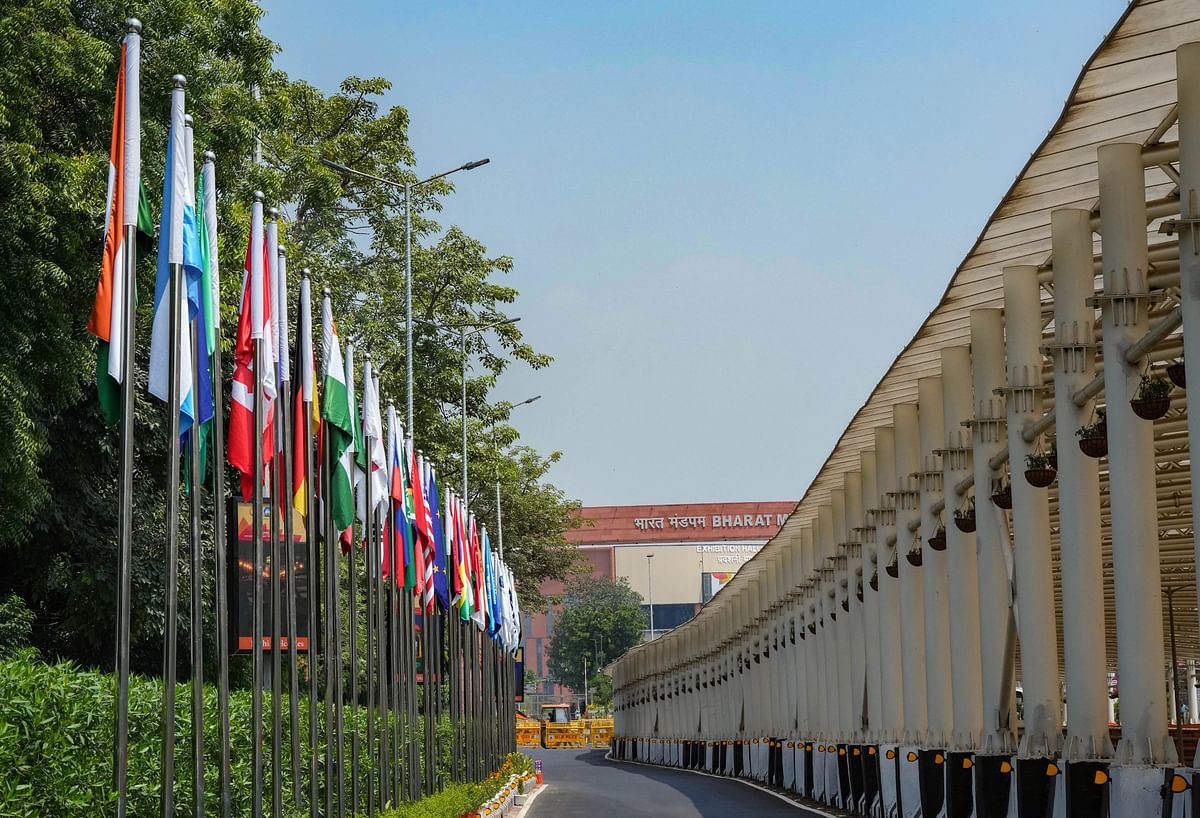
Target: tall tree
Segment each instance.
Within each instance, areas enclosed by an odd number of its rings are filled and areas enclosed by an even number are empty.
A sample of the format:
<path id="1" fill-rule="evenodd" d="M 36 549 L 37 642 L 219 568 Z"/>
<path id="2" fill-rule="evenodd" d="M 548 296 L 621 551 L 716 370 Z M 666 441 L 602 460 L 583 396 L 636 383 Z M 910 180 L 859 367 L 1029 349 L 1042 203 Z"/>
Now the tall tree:
<path id="1" fill-rule="evenodd" d="M 292 270 L 311 267 L 315 288 L 330 288 L 342 333 L 373 354 L 384 393 L 403 405 L 403 206 L 395 188 L 342 178 L 319 162 L 324 157 L 395 180 L 416 179 L 404 107 L 380 108 L 388 80 L 350 77 L 331 95 L 272 67 L 276 47 L 257 27 L 262 11 L 252 0 L 146 0 L 134 9 L 122 0 L 12 0 L 0 22 L 0 237 L 0 333 L 6 340 L 0 358 L 0 497 L 0 593 L 17 592 L 35 614 L 34 641 L 48 654 L 105 666 L 112 658 L 115 559 L 117 432 L 103 423 L 95 403 L 93 343 L 84 328 L 95 289 L 101 249 L 108 144 L 119 41 L 127 15 L 136 13 L 144 23 L 142 86 L 144 179 L 156 212 L 163 168 L 171 75 L 184 73 L 197 150 L 214 150 L 218 165 L 222 307 L 227 329 L 236 315 L 252 191 L 261 189 L 284 210 L 283 236 Z M 493 441 L 508 447 L 518 439 L 504 405 L 489 398 L 497 377 L 513 360 L 539 369 L 551 360 L 528 345 L 514 325 L 470 337 L 472 374 L 467 387 L 473 505 L 484 520 L 494 513 L 494 475 L 499 471 L 506 491 L 505 526 L 521 544 L 514 565 L 527 604 L 542 578 L 568 576 L 575 556 L 562 539 L 572 504 L 544 478 L 556 458 L 515 447 L 502 455 Z M 413 199 L 415 297 L 424 321 L 443 324 L 501 322 L 518 292 L 496 281 L 513 266 L 456 227 L 443 228 L 433 217 L 453 187 L 444 181 L 422 187 Z M 162 605 L 161 578 L 165 496 L 165 412 L 143 398 L 153 274 L 145 267 L 139 276 L 137 425 L 133 632 L 136 668 L 157 673 Z M 417 442 L 447 473 L 457 471 L 461 358 L 456 339 L 421 324 L 415 351 Z"/>
<path id="2" fill-rule="evenodd" d="M 564 594 L 561 612 L 556 616 L 548 660 L 549 670 L 557 681 L 579 692 L 584 690 L 583 677 L 585 659 L 589 669 L 589 675 L 641 641 L 642 633 L 648 626 L 648 619 L 641 606 L 643 600 L 624 577 L 614 581 L 606 577 L 579 577 L 569 584 Z"/>

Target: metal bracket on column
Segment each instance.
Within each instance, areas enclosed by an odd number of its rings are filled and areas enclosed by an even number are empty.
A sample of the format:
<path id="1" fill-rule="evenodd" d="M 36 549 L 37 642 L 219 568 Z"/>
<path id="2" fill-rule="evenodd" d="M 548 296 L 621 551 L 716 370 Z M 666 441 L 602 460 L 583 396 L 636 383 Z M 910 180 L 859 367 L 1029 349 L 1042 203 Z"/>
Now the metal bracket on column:
<path id="1" fill-rule="evenodd" d="M 1097 308 L 1102 308 L 1106 314 L 1110 314 L 1115 325 L 1120 326 L 1132 325 L 1138 323 L 1141 304 L 1156 300 L 1160 300 L 1164 295 L 1160 293 L 1151 293 L 1142 289 L 1142 291 L 1110 294 L 1098 294 L 1087 299 L 1088 305 Z M 1141 284 L 1145 284 L 1145 272 L 1137 271 L 1141 278 Z M 1125 276 L 1128 280 L 1128 269 Z"/>

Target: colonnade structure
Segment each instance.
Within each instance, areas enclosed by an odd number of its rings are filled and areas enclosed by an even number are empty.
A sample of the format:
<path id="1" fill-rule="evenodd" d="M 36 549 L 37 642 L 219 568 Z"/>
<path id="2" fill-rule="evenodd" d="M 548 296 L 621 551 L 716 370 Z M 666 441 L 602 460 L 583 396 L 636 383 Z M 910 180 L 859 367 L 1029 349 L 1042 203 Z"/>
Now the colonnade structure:
<path id="1" fill-rule="evenodd" d="M 1005 195 L 933 310 L 857 412 L 780 533 L 690 622 L 625 654 L 611 665 L 616 720 L 612 756 L 749 778 L 862 815 L 937 818 L 1012 816 L 1200 816 L 1193 734 L 1172 727 L 1172 701 L 1192 701 L 1197 642 L 1197 495 L 1190 489 L 1200 470 L 1190 442 L 1200 440 L 1200 413 L 1188 413 L 1188 370 L 1200 362 L 1200 1 L 1146 0 L 1132 4 L 1085 66 L 1058 121 Z"/>

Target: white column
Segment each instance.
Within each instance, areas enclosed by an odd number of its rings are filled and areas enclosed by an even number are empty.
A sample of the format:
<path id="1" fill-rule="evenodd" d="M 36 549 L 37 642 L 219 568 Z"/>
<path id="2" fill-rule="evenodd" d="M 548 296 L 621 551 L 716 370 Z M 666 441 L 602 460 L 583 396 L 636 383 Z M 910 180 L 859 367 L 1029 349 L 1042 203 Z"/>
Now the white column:
<path id="1" fill-rule="evenodd" d="M 818 508 L 818 520 L 820 536 L 819 547 L 820 560 L 817 565 L 820 575 L 818 610 L 820 617 L 818 624 L 818 634 L 822 647 L 822 662 L 827 710 L 826 729 L 822 737 L 828 741 L 834 740 L 842 731 L 840 698 L 842 692 L 838 683 L 837 647 L 834 631 L 835 621 L 831 618 L 836 604 L 834 589 L 834 571 L 829 559 L 834 551 L 833 509 L 829 504 Z"/>
<path id="2" fill-rule="evenodd" d="M 902 668 L 901 607 L 900 582 L 887 574 L 886 567 L 892 559 L 895 549 L 889 543 L 894 542 L 896 535 L 894 496 L 897 488 L 894 431 L 891 427 L 880 427 L 875 430 L 876 477 L 879 506 L 876 515 L 876 540 L 879 587 L 878 622 L 879 626 L 880 708 L 881 728 L 877 739 L 882 742 L 899 742 L 905 729 L 904 710 L 904 676 Z"/>
<path id="3" fill-rule="evenodd" d="M 946 552 L 949 571 L 949 620 L 952 661 L 951 666 L 953 721 L 952 749 L 967 751 L 977 749 L 983 723 L 978 566 L 975 534 L 960 531 L 952 519 L 961 499 L 955 492 L 955 486 L 971 474 L 972 465 L 970 435 L 962 422 L 972 417 L 970 355 L 969 346 L 943 348 L 941 355 L 943 402 L 943 486 L 945 498 L 944 520 L 947 540 Z"/>
<path id="4" fill-rule="evenodd" d="M 1153 425 L 1134 416 L 1128 401 L 1136 395 L 1144 358 L 1128 364 L 1124 352 L 1148 330 L 1146 211 L 1141 146 L 1137 142 L 1102 145 L 1098 151 L 1104 286 L 1102 325 L 1105 394 L 1109 448 L 1109 489 L 1121 704 L 1122 737 L 1116 756 L 1121 763 L 1174 763 L 1176 752 L 1167 732 L 1167 699 L 1161 671 L 1165 663 L 1157 517 Z"/>
<path id="5" fill-rule="evenodd" d="M 849 626 L 849 562 L 847 554 L 848 529 L 845 488 L 831 491 L 831 506 L 833 511 L 834 549 L 834 620 L 830 622 L 837 653 L 837 677 L 839 693 L 839 730 L 835 737 L 836 741 L 844 743 L 849 740 L 854 729 L 853 710 L 853 700 L 854 692 L 851 685 L 851 642 L 854 637 Z"/>
<path id="6" fill-rule="evenodd" d="M 1015 570 L 1024 710 L 1024 732 L 1018 753 L 1025 758 L 1055 757 L 1061 741 L 1061 712 L 1048 496 L 1045 490 L 1032 487 L 1023 477 L 1026 456 L 1035 448 L 1024 440 L 1023 429 L 1043 416 L 1040 294 L 1036 266 L 1013 266 L 1003 269 L 1006 330 L 1005 334 L 1008 381 L 1007 407 L 1015 558 Z"/>
<path id="7" fill-rule="evenodd" d="M 1001 310 L 979 309 L 970 312 L 973 398 L 974 412 L 972 439 L 980 614 L 980 639 L 984 728 L 981 744 L 984 753 L 1002 754 L 1011 753 L 1015 729 L 1014 651 L 1015 641 L 1011 577 L 1012 549 L 1005 515 L 990 500 L 990 487 L 994 472 L 988 462 L 1006 446 L 1006 412 L 1003 398 L 996 393 L 1005 383 L 1003 326 Z"/>
<path id="8" fill-rule="evenodd" d="M 879 494 L 876 470 L 876 459 L 874 450 L 865 450 L 859 455 L 862 480 L 862 497 L 869 508 L 863 531 L 863 556 L 865 659 L 867 695 L 867 711 L 868 729 L 865 740 L 870 743 L 878 741 L 883 724 L 882 713 L 882 685 L 880 653 L 879 591 L 871 589 L 871 580 L 874 575 L 877 589 L 884 579 L 889 579 L 882 571 L 882 566 L 877 564 L 877 508 L 879 504 Z"/>
<path id="9" fill-rule="evenodd" d="M 910 564 L 906 556 L 918 536 L 910 530 L 910 523 L 920 518 L 918 482 L 913 476 L 921 470 L 917 404 L 901 404 L 893 407 L 893 426 L 895 434 L 895 460 L 898 490 L 896 494 L 896 543 L 901 594 L 900 625 L 902 637 L 902 669 L 904 681 L 904 742 L 920 744 L 924 742 L 928 731 L 928 716 L 922 568 Z"/>
<path id="10" fill-rule="evenodd" d="M 1177 74 L 1180 188 L 1183 220 L 1200 218 L 1200 43 L 1188 43 L 1177 48 Z M 1200 241 L 1190 226 L 1182 226 L 1179 231 L 1180 287 L 1180 307 L 1183 318 L 1185 365 L 1187 370 L 1197 370 L 1191 383 L 1200 383 Z M 1195 566 L 1200 566 L 1200 529 L 1194 522 L 1200 519 L 1200 491 L 1191 491 Z M 1189 443 L 1191 486 L 1200 485 L 1200 445 Z M 1192 680 L 1195 662 L 1189 661 L 1189 682 L 1188 697 L 1191 722 L 1200 721 L 1196 708 L 1196 689 Z M 1200 441 L 1200 411 L 1187 411 L 1188 441 Z M 1196 570 L 1197 589 L 1200 596 L 1200 570 Z"/>
<path id="11" fill-rule="evenodd" d="M 945 438 L 942 379 L 938 377 L 918 379 L 918 413 L 921 460 L 920 477 L 920 534 L 924 542 L 921 572 L 923 585 L 928 727 L 927 741 L 932 747 L 946 748 L 953 733 L 953 692 L 951 684 L 949 582 L 948 555 L 946 551 L 936 551 L 927 544 L 939 526 L 938 515 L 934 513 L 934 505 L 943 500 L 943 477 L 940 453 Z"/>
<path id="12" fill-rule="evenodd" d="M 820 644 L 820 628 L 815 626 L 817 621 L 815 609 L 816 589 L 813 580 L 813 568 L 819 522 L 801 530 L 802 573 L 806 579 L 803 586 L 803 595 L 800 602 L 805 630 L 803 664 L 807 721 L 804 736 L 810 741 L 820 736 L 824 728 L 825 705 L 823 695 L 823 671 L 820 666 L 821 655 Z"/>
<path id="13" fill-rule="evenodd" d="M 1060 571 L 1062 591 L 1064 666 L 1067 701 L 1067 733 L 1063 756 L 1069 760 L 1108 758 L 1113 754 L 1107 723 L 1108 708 L 1105 639 L 1105 625 L 1098 461 L 1083 454 L 1075 443 L 1075 432 L 1093 419 L 1094 402 L 1090 400 L 1080 407 L 1072 396 L 1095 377 L 1094 309 L 1088 301 L 1094 294 L 1091 213 L 1081 209 L 1063 209 L 1052 212 L 1054 308 L 1055 312 L 1054 375 L 1060 534 Z"/>
<path id="14" fill-rule="evenodd" d="M 1197 691 L 1197 683 L 1196 664 L 1194 660 L 1187 660 L 1187 673 L 1186 677 L 1187 693 L 1187 700 L 1189 708 L 1189 723 L 1195 723 L 1200 720 L 1197 713 L 1198 700 Z"/>
<path id="15" fill-rule="evenodd" d="M 858 471 L 845 474 L 844 483 L 848 535 L 847 550 L 848 566 L 847 570 L 849 611 L 847 624 L 850 655 L 849 696 L 851 700 L 850 733 L 847 738 L 855 743 L 862 743 L 865 731 L 864 716 L 864 701 L 866 694 L 866 634 L 864 608 L 869 577 L 863 570 L 862 549 L 862 538 L 864 523 L 862 476 Z M 858 592 L 861 583 L 863 591 L 863 601 L 859 601 Z"/>

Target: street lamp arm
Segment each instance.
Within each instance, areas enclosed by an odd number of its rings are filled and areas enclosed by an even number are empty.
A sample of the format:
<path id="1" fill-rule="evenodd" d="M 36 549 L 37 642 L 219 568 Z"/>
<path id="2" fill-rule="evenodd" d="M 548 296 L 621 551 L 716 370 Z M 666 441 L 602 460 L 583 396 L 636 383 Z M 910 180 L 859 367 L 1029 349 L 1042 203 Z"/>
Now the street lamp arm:
<path id="1" fill-rule="evenodd" d="M 374 181 L 401 189 L 412 187 L 418 187 L 460 171 L 472 170 L 489 163 L 490 159 L 486 158 L 469 162 L 454 168 L 413 183 L 402 182 L 382 177 L 349 167 L 329 159 L 321 158 L 321 163 L 330 168 L 344 174 L 356 176 Z"/>

